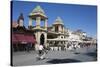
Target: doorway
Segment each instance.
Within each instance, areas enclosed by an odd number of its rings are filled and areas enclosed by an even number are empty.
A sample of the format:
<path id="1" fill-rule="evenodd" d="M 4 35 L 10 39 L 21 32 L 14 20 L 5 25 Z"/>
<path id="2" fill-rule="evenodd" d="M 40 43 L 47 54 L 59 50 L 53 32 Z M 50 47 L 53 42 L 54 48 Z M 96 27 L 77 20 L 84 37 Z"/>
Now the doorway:
<path id="1" fill-rule="evenodd" d="M 44 34 L 41 34 L 40 39 L 40 44 L 43 45 L 44 45 L 44 41 L 45 39 Z"/>

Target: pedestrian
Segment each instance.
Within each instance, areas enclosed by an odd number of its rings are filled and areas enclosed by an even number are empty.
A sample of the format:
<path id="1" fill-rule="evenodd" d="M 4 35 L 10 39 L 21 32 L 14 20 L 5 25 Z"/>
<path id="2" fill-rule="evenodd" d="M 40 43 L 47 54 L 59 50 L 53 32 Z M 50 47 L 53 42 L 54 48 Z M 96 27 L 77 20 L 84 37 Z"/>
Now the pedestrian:
<path id="1" fill-rule="evenodd" d="M 39 45 L 38 47 L 39 51 L 39 59 L 44 59 L 44 54 L 43 50 L 43 48 L 44 50 L 43 45 Z"/>

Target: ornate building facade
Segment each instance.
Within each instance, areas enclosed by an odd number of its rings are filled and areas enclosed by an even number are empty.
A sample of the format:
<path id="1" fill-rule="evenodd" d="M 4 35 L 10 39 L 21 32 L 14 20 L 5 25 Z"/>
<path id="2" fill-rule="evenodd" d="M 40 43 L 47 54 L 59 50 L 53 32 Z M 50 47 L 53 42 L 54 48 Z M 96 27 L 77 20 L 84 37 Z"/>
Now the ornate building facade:
<path id="1" fill-rule="evenodd" d="M 24 23 L 24 19 L 23 14 L 20 14 L 19 18 L 18 19 L 17 23 L 13 23 L 12 26 L 13 29 L 12 34 L 15 35 L 15 31 L 17 31 L 17 34 L 21 35 L 22 34 L 26 34 L 24 37 L 25 40 L 19 38 L 19 40 L 15 39 L 16 38 L 19 36 L 14 37 L 13 35 L 12 38 L 12 42 L 14 43 L 18 42 L 18 43 L 26 42 L 26 45 L 29 41 L 29 43 L 34 44 L 35 51 L 36 50 L 38 50 L 37 46 L 41 44 L 42 45 L 47 46 L 45 47 L 50 46 L 48 47 L 53 46 L 67 46 L 68 42 L 71 41 L 82 42 L 85 37 L 87 36 L 86 33 L 77 31 L 73 32 L 68 29 L 67 30 L 64 26 L 63 20 L 59 17 L 57 17 L 52 25 L 53 26 L 48 26 L 47 23 L 48 25 L 48 20 L 49 20 L 47 16 L 46 16 L 44 11 L 40 6 L 36 6 L 32 11 L 33 12 L 29 13 L 28 18 L 29 16 L 29 23 L 28 28 L 25 28 Z M 29 37 L 29 39 L 30 41 L 27 40 L 27 37 L 25 39 L 25 36 L 28 36 L 30 35 L 32 37 Z M 41 26 L 41 20 L 44 24 L 44 26 Z M 37 25 L 32 25 L 34 23 Z M 18 33 L 19 31 L 20 33 L 20 34 Z M 20 42 L 19 41 L 20 39 Z"/>

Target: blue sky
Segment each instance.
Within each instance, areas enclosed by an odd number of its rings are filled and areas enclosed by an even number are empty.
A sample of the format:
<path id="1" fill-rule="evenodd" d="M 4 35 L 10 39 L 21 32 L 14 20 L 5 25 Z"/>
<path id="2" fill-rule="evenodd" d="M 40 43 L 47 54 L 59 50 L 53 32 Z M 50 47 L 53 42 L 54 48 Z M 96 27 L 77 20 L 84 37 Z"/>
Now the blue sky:
<path id="1" fill-rule="evenodd" d="M 32 12 L 33 9 L 38 5 L 40 5 L 43 9 L 44 10 L 46 15 L 47 15 L 48 19 L 48 23 L 49 27 L 53 22 L 54 24 L 54 22 L 58 15 L 59 16 L 60 16 L 64 23 L 65 27 L 70 29 L 70 30 L 74 31 L 78 29 L 81 29 L 85 32 L 90 36 L 95 36 L 97 33 L 97 6 L 87 5 L 81 5 L 67 4 L 47 3 L 37 2 L 33 2 L 17 1 L 13 1 L 12 15 L 12 19 L 13 21 L 17 21 L 18 17 L 20 14 L 21 13 L 23 13 L 24 17 L 24 24 L 27 28 L 29 20 L 28 16 L 30 12 Z M 34 21 L 33 24 L 34 26 Z M 42 23 L 41 25 L 43 25 Z"/>

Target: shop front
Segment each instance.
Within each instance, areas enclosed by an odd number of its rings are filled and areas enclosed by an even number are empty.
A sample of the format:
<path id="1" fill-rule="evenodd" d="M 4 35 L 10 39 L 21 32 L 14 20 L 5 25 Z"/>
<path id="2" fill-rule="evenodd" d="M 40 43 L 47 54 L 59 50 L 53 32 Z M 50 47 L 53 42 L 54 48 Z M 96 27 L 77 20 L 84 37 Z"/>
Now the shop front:
<path id="1" fill-rule="evenodd" d="M 12 46 L 12 50 L 15 52 L 18 51 L 25 51 L 34 50 L 35 43 L 36 41 L 35 37 L 31 34 L 25 34 L 13 33 L 12 36 L 12 40 L 11 38 L 12 42 L 11 40 L 12 45 L 10 46 Z"/>

